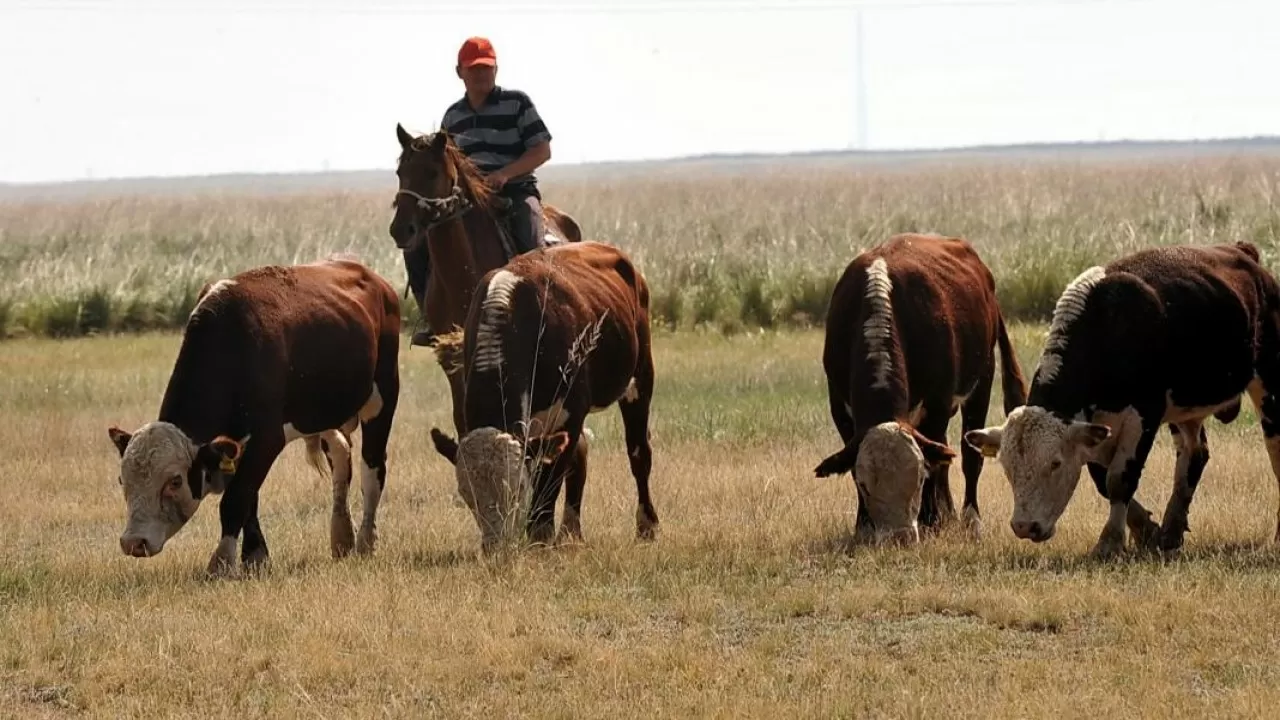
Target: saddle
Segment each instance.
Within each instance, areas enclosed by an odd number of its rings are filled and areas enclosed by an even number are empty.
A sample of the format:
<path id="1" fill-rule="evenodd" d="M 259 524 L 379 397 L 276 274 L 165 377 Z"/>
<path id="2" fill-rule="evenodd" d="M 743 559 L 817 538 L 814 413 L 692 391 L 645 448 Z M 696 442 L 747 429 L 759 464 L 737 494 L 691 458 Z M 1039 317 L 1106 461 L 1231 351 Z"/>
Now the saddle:
<path id="1" fill-rule="evenodd" d="M 492 206 L 494 210 L 500 232 L 500 238 L 504 256 L 504 263 L 509 262 L 516 256 L 512 220 L 517 203 L 505 196 L 494 196 L 492 200 Z M 537 245 L 540 249 L 566 243 L 568 240 L 555 234 L 551 231 L 552 221 L 544 206 L 542 210 L 542 226 L 544 230 L 541 237 L 537 238 Z"/>

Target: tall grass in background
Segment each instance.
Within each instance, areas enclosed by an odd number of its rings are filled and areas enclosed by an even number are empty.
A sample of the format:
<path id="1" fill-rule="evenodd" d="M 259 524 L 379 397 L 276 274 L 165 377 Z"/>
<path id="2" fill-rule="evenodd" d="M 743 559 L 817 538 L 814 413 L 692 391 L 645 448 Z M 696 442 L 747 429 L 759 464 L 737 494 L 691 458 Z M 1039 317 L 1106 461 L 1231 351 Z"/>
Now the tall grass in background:
<path id="1" fill-rule="evenodd" d="M 1262 154 L 1133 161 L 956 160 L 885 164 L 779 162 L 775 167 L 753 162 L 735 170 L 658 170 L 626 176 L 577 174 L 544 181 L 544 197 L 579 218 L 588 237 L 620 245 L 636 259 L 652 285 L 655 322 L 678 329 L 706 326 L 720 331 L 820 324 L 836 278 L 855 254 L 899 231 L 935 232 L 969 237 L 995 274 L 1003 308 L 1012 319 L 1046 319 L 1062 287 L 1083 268 L 1149 245 L 1247 240 L 1257 244 L 1273 268 L 1280 231 L 1280 156 Z M 5 335 L 65 336 L 181 327 L 203 282 L 263 264 L 308 262 L 335 252 L 353 252 L 401 288 L 404 284 L 403 260 L 388 236 L 392 187 L 384 191 L 318 192 L 106 197 L 79 201 L 15 201 L 0 203 L 0 327 Z M 410 299 L 404 306 L 410 323 L 416 321 L 417 307 Z"/>

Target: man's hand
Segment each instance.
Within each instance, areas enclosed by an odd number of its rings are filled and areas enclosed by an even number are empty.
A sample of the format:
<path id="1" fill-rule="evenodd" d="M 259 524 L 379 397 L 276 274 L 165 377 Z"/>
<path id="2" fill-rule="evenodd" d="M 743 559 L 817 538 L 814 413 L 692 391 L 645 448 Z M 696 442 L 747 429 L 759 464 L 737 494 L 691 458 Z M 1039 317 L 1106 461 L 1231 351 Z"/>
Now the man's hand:
<path id="1" fill-rule="evenodd" d="M 504 168 L 490 173 L 484 178 L 487 185 L 495 191 L 500 191 L 505 185 L 509 179 Z"/>
<path id="2" fill-rule="evenodd" d="M 496 191 L 501 189 L 511 178 L 519 177 L 532 172 L 549 160 L 551 156 L 550 142 L 546 141 L 534 146 L 525 151 L 517 160 L 506 166 L 489 174 L 485 178 L 486 183 Z"/>

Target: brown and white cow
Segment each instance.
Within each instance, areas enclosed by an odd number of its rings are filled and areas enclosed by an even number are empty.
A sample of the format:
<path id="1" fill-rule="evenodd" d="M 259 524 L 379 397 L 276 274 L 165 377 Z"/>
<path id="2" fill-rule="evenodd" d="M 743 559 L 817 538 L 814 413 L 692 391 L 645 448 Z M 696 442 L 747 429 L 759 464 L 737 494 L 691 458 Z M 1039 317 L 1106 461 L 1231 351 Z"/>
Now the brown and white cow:
<path id="1" fill-rule="evenodd" d="M 310 463 L 320 471 L 332 471 L 333 493 L 330 548 L 336 558 L 347 554 L 353 546 L 361 554 L 373 551 L 377 509 L 386 478 L 387 443 L 399 395 L 398 358 L 401 307 L 396 292 L 387 281 L 357 261 L 333 258 L 309 265 L 259 267 L 205 286 L 188 320 L 157 418 L 131 433 L 112 426 L 108 434 L 121 455 L 120 479 L 129 515 L 119 543 L 124 554 L 139 557 L 155 556 L 195 513 L 204 497 L 220 493 L 221 539 L 209 563 L 209 572 L 221 575 L 232 571 L 239 534 L 245 531 L 241 558 L 246 567 L 257 567 L 269 557 L 258 515 L 259 488 L 285 444 L 300 438 L 306 441 Z M 359 535 L 355 538 L 346 500 L 352 474 L 350 437 L 358 425 L 362 429 L 361 474 L 364 509 Z"/>
<path id="2" fill-rule="evenodd" d="M 827 317 L 823 361 L 828 387 L 831 416 L 846 446 L 816 467 L 817 477 L 852 471 L 859 500 L 855 537 L 918 541 L 918 523 L 935 530 L 956 516 L 948 481 L 949 465 L 955 454 L 947 445 L 946 431 L 951 418 L 960 408 L 964 431 L 980 428 L 986 421 L 995 369 L 997 343 L 1002 357 L 1002 386 L 1006 411 L 1025 402 L 1025 384 L 996 299 L 993 275 L 967 240 L 933 235 L 899 234 L 858 256 L 847 267 L 834 290 Z M 984 458 L 975 448 L 962 446 L 965 483 L 964 518 L 976 537 L 981 531 L 976 489 Z"/>
<path id="3" fill-rule="evenodd" d="M 561 534 L 581 538 L 581 504 L 587 469 L 587 446 L 583 431 L 586 415 L 619 404 L 629 459 L 638 492 L 637 536 L 652 540 L 659 522 L 650 497 L 651 450 L 648 427 L 654 375 L 650 341 L 649 290 L 643 277 L 623 252 L 607 244 L 585 241 L 532 251 L 485 275 L 476 290 L 461 341 L 461 361 L 456 360 L 458 337 L 442 336 L 438 351 L 447 371 L 464 373 L 465 399 L 459 442 L 434 427 L 431 433 L 437 450 L 454 464 L 458 491 L 478 523 L 485 552 L 511 540 L 523 517 L 531 540 L 549 542 L 554 534 L 554 507 L 562 482 L 566 488 Z"/>
<path id="4" fill-rule="evenodd" d="M 1123 550 L 1127 524 L 1138 544 L 1173 551 L 1182 546 L 1191 499 L 1209 458 L 1204 423 L 1211 414 L 1228 423 L 1238 413 L 1241 395 L 1247 392 L 1258 411 L 1272 467 L 1280 482 L 1280 405 L 1275 394 L 1280 388 L 1280 286 L 1259 261 L 1259 250 L 1248 242 L 1229 245 L 1164 247 L 1143 250 L 1082 272 L 1066 288 L 1056 304 L 1046 344 L 1033 377 L 1027 405 L 1014 410 L 1002 425 L 967 432 L 965 442 L 995 452 L 1012 487 L 1015 502 L 1011 523 L 1015 536 L 1040 543 L 1050 538 L 1080 479 L 1082 465 L 1087 467 L 1099 493 L 1111 502 L 1110 515 L 1092 552 L 1101 558 Z M 1146 460 L 1161 425 L 1169 424 L 1177 447 L 1174 489 L 1159 528 L 1134 496 Z"/>

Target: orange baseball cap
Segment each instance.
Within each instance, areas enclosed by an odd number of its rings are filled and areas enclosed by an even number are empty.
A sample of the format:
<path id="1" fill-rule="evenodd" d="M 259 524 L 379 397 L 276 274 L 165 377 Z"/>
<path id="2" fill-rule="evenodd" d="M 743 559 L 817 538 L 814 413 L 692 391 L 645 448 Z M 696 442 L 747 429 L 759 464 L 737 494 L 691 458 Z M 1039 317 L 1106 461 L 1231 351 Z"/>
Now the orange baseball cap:
<path id="1" fill-rule="evenodd" d="M 458 66 L 464 68 L 479 65 L 497 66 L 496 54 L 490 41 L 483 37 L 471 37 L 464 42 L 458 53 Z"/>

